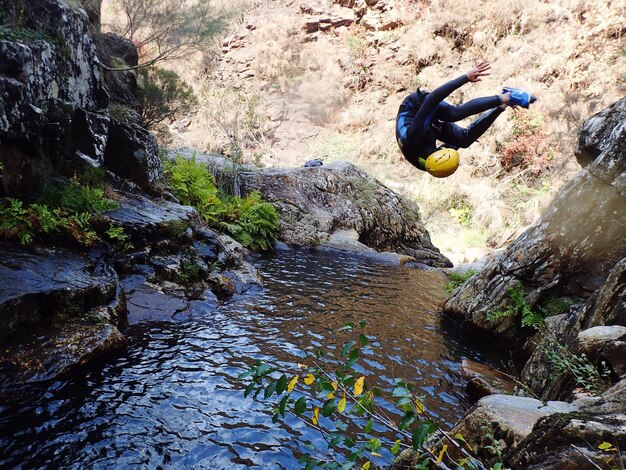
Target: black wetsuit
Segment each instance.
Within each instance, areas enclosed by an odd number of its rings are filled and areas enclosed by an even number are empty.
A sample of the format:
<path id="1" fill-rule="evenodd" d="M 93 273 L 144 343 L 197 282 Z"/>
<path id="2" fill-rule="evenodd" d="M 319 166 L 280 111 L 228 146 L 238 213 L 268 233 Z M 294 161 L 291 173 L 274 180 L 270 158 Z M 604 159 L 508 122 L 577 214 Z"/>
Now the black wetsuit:
<path id="1" fill-rule="evenodd" d="M 502 103 L 497 95 L 475 99 L 458 106 L 451 105 L 443 100 L 458 88 L 469 82 L 468 76 L 464 75 L 446 83 L 429 93 L 420 91 L 411 94 L 404 99 L 400 106 L 396 120 L 396 136 L 398 144 L 403 154 L 408 161 L 419 169 L 424 170 L 424 161 L 427 157 L 438 149 L 436 142 L 438 140 L 444 143 L 443 147 L 452 148 L 466 148 L 478 139 L 491 125 L 503 110 L 498 106 Z M 465 129 L 453 123 L 489 109 Z"/>

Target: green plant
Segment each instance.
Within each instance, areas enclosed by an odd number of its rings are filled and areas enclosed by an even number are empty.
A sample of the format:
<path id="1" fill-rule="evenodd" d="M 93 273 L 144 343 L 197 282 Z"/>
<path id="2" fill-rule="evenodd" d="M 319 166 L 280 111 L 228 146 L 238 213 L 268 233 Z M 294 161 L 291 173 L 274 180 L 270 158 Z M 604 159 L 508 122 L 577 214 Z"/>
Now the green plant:
<path id="1" fill-rule="evenodd" d="M 512 316 L 520 316 L 522 327 L 530 327 L 536 329 L 541 328 L 545 323 L 544 317 L 541 313 L 533 311 L 531 307 L 527 303 L 525 299 L 525 290 L 522 282 L 516 282 L 508 288 L 507 292 L 509 297 L 508 303 L 504 310 L 491 311 L 487 315 L 487 321 L 496 321 L 502 318 Z"/>
<path id="2" fill-rule="evenodd" d="M 178 154 L 173 160 L 165 160 L 164 165 L 167 182 L 176 196 L 182 203 L 195 207 L 203 218 L 211 225 L 218 223 L 220 214 L 222 210 L 222 203 L 218 195 L 218 191 L 216 187 L 215 179 L 206 166 L 196 162 L 195 157 L 190 160 Z"/>
<path id="3" fill-rule="evenodd" d="M 0 207 L 0 236 L 4 239 L 17 239 L 20 243 L 25 245 L 31 243 L 35 234 L 32 226 L 32 222 L 29 211 L 23 205 L 22 201 L 15 199 L 9 199 L 5 205 Z"/>
<path id="4" fill-rule="evenodd" d="M 254 249 L 270 249 L 277 236 L 279 225 L 279 220 L 275 208 L 270 204 L 262 200 L 260 193 L 254 191 L 245 198 L 229 196 L 219 192 L 216 186 L 215 179 L 206 166 L 196 162 L 194 157 L 190 161 L 179 155 L 173 160 L 165 161 L 166 178 L 175 195 L 180 199 L 182 203 L 194 206 L 209 225 L 222 228 L 228 231 L 234 238 L 245 246 Z"/>
<path id="5" fill-rule="evenodd" d="M 353 35 L 348 38 L 347 43 L 348 48 L 353 55 L 361 59 L 366 53 L 367 47 L 367 43 L 364 37 L 356 35 Z"/>
<path id="6" fill-rule="evenodd" d="M 110 242 L 116 246 L 122 251 L 127 251 L 133 248 L 133 245 L 128 234 L 124 231 L 123 227 L 114 227 L 112 226 L 104 232 Z"/>
<path id="7" fill-rule="evenodd" d="M 226 210 L 224 216 L 226 220 L 221 222 L 221 226 L 227 229 L 230 234 L 237 240 L 245 246 L 255 249 L 267 250 L 271 249 L 273 242 L 276 238 L 279 225 L 279 219 L 275 209 L 272 205 L 262 200 L 260 192 L 254 191 L 245 198 L 233 197 L 226 206 Z"/>
<path id="8" fill-rule="evenodd" d="M 267 400 L 272 399 L 272 421 L 277 422 L 290 414 L 322 433 L 333 455 L 304 455 L 299 461 L 307 468 L 355 468 L 368 469 L 373 466 L 388 466 L 401 449 L 412 449 L 418 454 L 418 468 L 428 468 L 432 465 L 442 468 L 444 459 L 450 459 L 447 449 L 451 445 L 462 457 L 462 461 L 454 462 L 456 468 L 487 469 L 466 448 L 467 444 L 460 434 L 453 438 L 436 424 L 425 408 L 423 398 L 414 394 L 412 384 L 397 379 L 392 390 L 385 392 L 378 387 L 370 385 L 370 379 L 362 374 L 359 362 L 363 356 L 374 353 L 367 335 L 362 332 L 366 322 L 360 321 L 360 332 L 352 322 L 339 329 L 348 335 L 347 340 L 335 351 L 314 350 L 306 361 L 310 365 L 298 364 L 299 370 L 292 373 L 282 373 L 259 360 L 238 377 L 251 379 L 243 396 L 262 397 Z M 425 444 L 428 438 L 438 430 L 444 442 L 439 449 Z M 396 415 L 389 414 L 389 407 L 395 405 Z"/>
<path id="9" fill-rule="evenodd" d="M 46 185 L 39 199 L 40 201 L 52 206 L 61 208 L 69 213 L 88 213 L 92 214 L 99 213 L 114 209 L 119 206 L 116 202 L 106 198 L 103 189 L 96 187 L 92 187 L 81 184 L 77 178 L 73 178 L 68 182 L 54 182 Z"/>
<path id="10" fill-rule="evenodd" d="M 204 276 L 204 272 L 198 262 L 197 256 L 192 251 L 180 260 L 179 269 L 174 279 L 176 283 L 186 287 L 190 286 L 202 280 Z"/>
<path id="11" fill-rule="evenodd" d="M 450 272 L 448 275 L 449 281 L 445 289 L 446 293 L 450 294 L 458 287 L 463 284 L 477 273 L 478 271 L 471 269 L 461 273 L 454 272 Z"/>
<path id="12" fill-rule="evenodd" d="M 36 203 L 29 206 L 16 199 L 0 199 L 0 238 L 7 240 L 15 240 L 24 245 L 32 243 L 35 239 L 49 240 L 53 237 L 69 235 L 75 243 L 85 246 L 90 246 L 101 240 L 94 223 L 94 215 L 117 207 L 117 203 L 105 198 L 103 189 L 81 185 L 77 177 L 67 182 L 58 181 L 47 185 Z M 122 228 L 109 226 L 104 232 L 108 240 L 121 249 L 128 249 L 132 246 Z M 93 173 L 90 177 L 94 183 L 100 181 Z"/>
<path id="13" fill-rule="evenodd" d="M 193 107 L 197 105 L 197 99 L 191 87 L 175 72 L 152 66 L 143 68 L 138 70 L 139 95 L 138 100 L 139 111 L 143 124 L 148 128 L 167 119 L 176 119 L 190 112 Z"/>
<path id="14" fill-rule="evenodd" d="M 593 395 L 600 395 L 609 388 L 611 384 L 610 377 L 610 370 L 603 360 L 597 368 L 584 354 L 578 355 L 573 353 L 569 348 L 560 343 L 556 337 L 552 336 L 540 347 L 542 352 L 553 366 L 559 374 L 569 374 L 574 380 L 576 384 Z"/>
<path id="15" fill-rule="evenodd" d="M 454 193 L 446 200 L 445 207 L 451 217 L 455 219 L 461 225 L 466 227 L 470 226 L 472 213 L 473 213 L 473 206 L 467 200 L 466 196 L 458 193 Z"/>

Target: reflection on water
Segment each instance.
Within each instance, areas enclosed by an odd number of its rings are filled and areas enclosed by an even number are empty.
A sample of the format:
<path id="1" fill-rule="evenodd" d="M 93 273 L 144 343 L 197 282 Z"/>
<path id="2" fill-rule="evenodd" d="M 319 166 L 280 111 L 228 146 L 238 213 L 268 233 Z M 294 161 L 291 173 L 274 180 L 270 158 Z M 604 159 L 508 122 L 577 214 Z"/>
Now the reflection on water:
<path id="1" fill-rule="evenodd" d="M 0 407 L 0 467 L 49 468 L 297 468 L 303 441 L 312 441 L 319 450 L 325 447 L 321 437 L 294 418 L 273 426 L 269 408 L 261 402 L 242 398 L 245 385 L 236 378 L 254 358 L 268 360 L 288 371 L 304 358 L 303 348 L 336 345 L 335 331 L 349 321 L 366 319 L 366 332 L 378 348 L 363 362 L 370 378 L 378 380 L 381 387 L 390 388 L 394 378 L 408 378 L 426 398 L 426 405 L 442 424 L 452 425 L 467 407 L 458 370 L 461 356 L 482 360 L 449 331 L 444 333 L 437 307 L 441 303 L 444 280 L 440 274 L 380 265 L 334 253 L 284 251 L 273 257 L 259 259 L 256 264 L 265 277 L 266 288 L 257 293 L 234 298 L 210 311 L 193 315 L 180 322 L 137 323 L 128 330 L 130 345 L 126 352 L 97 367 L 39 389 L 24 390 L 21 404 Z"/>

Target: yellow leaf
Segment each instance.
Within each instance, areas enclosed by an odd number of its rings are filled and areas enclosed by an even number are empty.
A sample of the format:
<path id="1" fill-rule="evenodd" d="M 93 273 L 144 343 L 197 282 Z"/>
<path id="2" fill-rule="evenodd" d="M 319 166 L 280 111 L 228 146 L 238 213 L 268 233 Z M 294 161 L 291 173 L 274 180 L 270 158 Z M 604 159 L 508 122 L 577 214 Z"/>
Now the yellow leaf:
<path id="1" fill-rule="evenodd" d="M 313 411 L 313 415 L 312 420 L 313 424 L 316 425 L 318 424 L 318 420 L 319 412 L 320 411 L 319 407 L 315 406 Z"/>
<path id="2" fill-rule="evenodd" d="M 346 406 L 346 399 L 344 396 L 339 402 L 337 406 L 337 408 L 339 412 L 343 412 L 345 410 Z"/>
<path id="3" fill-rule="evenodd" d="M 300 368 L 306 368 L 307 366 L 305 364 L 297 363 L 297 367 Z"/>
<path id="4" fill-rule="evenodd" d="M 335 392 L 337 390 L 338 386 L 336 382 L 332 382 L 331 384 Z"/>
<path id="5" fill-rule="evenodd" d="M 334 397 L 334 393 L 330 393 L 327 395 L 327 399 L 333 399 Z"/>
<path id="6" fill-rule="evenodd" d="M 418 398 L 414 398 L 415 408 L 415 412 L 418 414 L 423 414 L 425 409 L 424 405 Z"/>
<path id="7" fill-rule="evenodd" d="M 598 447 L 599 449 L 604 451 L 608 451 L 612 450 L 613 446 L 611 443 L 606 442 L 602 442 Z"/>
<path id="8" fill-rule="evenodd" d="M 382 457 L 382 455 L 378 453 L 374 452 L 371 452 L 371 455 L 379 457 Z"/>
<path id="9" fill-rule="evenodd" d="M 368 461 L 362 465 L 361 470 L 369 470 L 371 463 L 372 462 Z"/>
<path id="10" fill-rule="evenodd" d="M 446 452 L 447 448 L 447 445 L 443 445 L 442 450 L 441 450 L 435 463 L 441 463 L 445 452 Z"/>
<path id="11" fill-rule="evenodd" d="M 365 377 L 361 376 L 355 383 L 354 388 L 354 393 L 357 397 L 362 394 L 363 390 Z"/>
<path id="12" fill-rule="evenodd" d="M 309 375 L 305 376 L 304 381 L 306 385 L 310 385 L 314 382 L 315 378 L 314 378 L 313 374 L 307 374 Z"/>
<path id="13" fill-rule="evenodd" d="M 293 391 L 297 382 L 298 382 L 299 377 L 298 376 L 294 376 L 288 385 L 287 390 L 289 392 Z"/>

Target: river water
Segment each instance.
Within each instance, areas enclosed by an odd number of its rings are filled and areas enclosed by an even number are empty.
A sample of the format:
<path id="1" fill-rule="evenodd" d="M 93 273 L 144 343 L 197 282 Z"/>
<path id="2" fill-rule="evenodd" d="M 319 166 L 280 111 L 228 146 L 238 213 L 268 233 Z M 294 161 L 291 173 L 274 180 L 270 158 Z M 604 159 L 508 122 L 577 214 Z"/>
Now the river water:
<path id="1" fill-rule="evenodd" d="M 365 332 L 374 344 L 374 354 L 366 355 L 362 365 L 369 382 L 390 390 L 396 378 L 409 379 L 424 396 L 427 409 L 443 426 L 451 426 L 469 406 L 460 374 L 461 357 L 490 362 L 474 347 L 463 343 L 454 325 L 441 317 L 437 310 L 444 298 L 445 279 L 438 273 L 385 265 L 333 252 L 285 250 L 271 256 L 256 258 L 255 264 L 265 279 L 266 288 L 230 299 L 181 318 L 164 321 L 142 321 L 131 326 L 126 333 L 129 338 L 128 350 L 60 381 L 20 391 L 21 399 L 0 407 L 0 468 L 190 468 L 205 469 L 256 468 L 299 468 L 297 461 L 308 441 L 319 451 L 326 449 L 322 436 L 291 417 L 278 425 L 271 422 L 271 405 L 260 400 L 244 399 L 243 391 L 248 382 L 236 379 L 255 359 L 267 360 L 292 375 L 298 362 L 306 362 L 305 347 L 341 348 L 336 331 L 348 321 L 366 320 Z"/>

